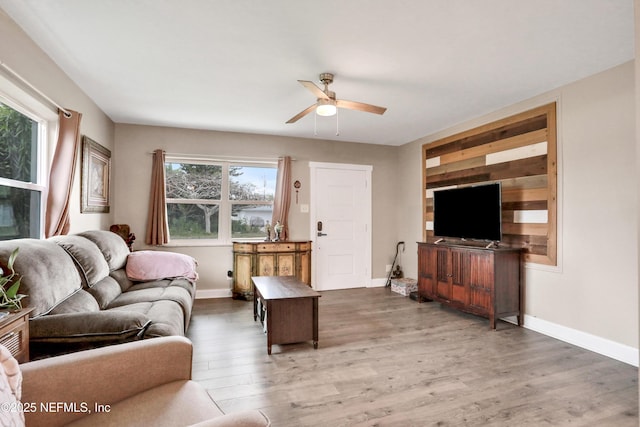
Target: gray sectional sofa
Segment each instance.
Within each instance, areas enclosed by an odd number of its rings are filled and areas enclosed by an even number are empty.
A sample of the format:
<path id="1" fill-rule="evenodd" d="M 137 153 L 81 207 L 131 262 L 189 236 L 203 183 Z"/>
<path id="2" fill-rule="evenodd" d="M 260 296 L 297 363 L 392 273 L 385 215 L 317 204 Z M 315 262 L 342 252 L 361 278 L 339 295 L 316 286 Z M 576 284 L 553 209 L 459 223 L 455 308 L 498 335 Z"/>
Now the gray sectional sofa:
<path id="1" fill-rule="evenodd" d="M 66 236 L 58 236 L 47 239 L 20 239 L 0 242 L 0 265 L 5 266 L 12 251 L 19 246 L 19 252 L 14 265 L 15 271 L 22 276 L 21 293 L 28 295 L 23 301 L 23 306 L 33 308 L 30 317 L 30 350 L 32 359 L 112 344 L 159 336 L 183 336 L 188 327 L 196 289 L 195 279 L 182 277 L 170 277 L 144 281 L 135 281 L 128 278 L 126 267 L 130 252 L 124 240 L 114 232 L 94 230 Z"/>

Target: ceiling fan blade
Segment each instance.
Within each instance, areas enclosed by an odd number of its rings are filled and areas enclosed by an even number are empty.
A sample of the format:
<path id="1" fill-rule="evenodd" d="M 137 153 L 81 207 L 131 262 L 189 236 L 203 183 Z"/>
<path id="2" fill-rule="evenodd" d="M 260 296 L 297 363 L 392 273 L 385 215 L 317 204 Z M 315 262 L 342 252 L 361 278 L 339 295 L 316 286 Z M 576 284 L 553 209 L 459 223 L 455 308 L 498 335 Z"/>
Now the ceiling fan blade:
<path id="1" fill-rule="evenodd" d="M 311 81 L 299 80 L 297 81 L 301 83 L 301 84 L 311 91 L 317 98 L 328 99 L 329 99 L 328 95 L 324 93 L 322 89 L 321 89 Z"/>
<path id="2" fill-rule="evenodd" d="M 315 110 L 315 109 L 317 105 L 315 103 L 310 106 L 293 117 L 286 122 L 287 124 L 294 123 L 306 115 Z"/>
<path id="3" fill-rule="evenodd" d="M 361 111 L 378 114 L 382 115 L 386 110 L 386 108 L 369 104 L 351 101 L 345 100 L 336 100 L 337 107 L 342 108 Z"/>

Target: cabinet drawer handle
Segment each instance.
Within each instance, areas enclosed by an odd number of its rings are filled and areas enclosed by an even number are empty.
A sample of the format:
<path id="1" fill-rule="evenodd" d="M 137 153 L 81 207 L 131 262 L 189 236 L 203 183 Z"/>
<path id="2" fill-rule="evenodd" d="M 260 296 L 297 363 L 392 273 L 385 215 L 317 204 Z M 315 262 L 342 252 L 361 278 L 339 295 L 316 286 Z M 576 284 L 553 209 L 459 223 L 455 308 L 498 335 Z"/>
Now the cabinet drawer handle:
<path id="1" fill-rule="evenodd" d="M 15 331 L 12 331 L 6 334 L 1 338 L 0 337 L 0 342 L 3 342 L 12 338 L 16 335 Z"/>

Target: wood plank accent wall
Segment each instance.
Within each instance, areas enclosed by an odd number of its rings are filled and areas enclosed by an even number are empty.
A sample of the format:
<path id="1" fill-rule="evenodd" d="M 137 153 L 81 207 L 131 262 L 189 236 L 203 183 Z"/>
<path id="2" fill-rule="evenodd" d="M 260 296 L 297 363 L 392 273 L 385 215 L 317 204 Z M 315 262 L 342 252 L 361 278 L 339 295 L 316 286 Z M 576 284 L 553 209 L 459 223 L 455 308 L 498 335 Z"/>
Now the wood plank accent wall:
<path id="1" fill-rule="evenodd" d="M 502 185 L 502 217 L 503 243 L 509 246 L 523 248 L 526 261 L 540 264 L 557 265 L 557 147 L 556 104 L 552 103 L 423 145 L 423 188 L 425 192 L 423 199 L 423 240 L 429 242 L 435 241 L 437 237 L 433 235 L 433 190 L 500 181 Z"/>

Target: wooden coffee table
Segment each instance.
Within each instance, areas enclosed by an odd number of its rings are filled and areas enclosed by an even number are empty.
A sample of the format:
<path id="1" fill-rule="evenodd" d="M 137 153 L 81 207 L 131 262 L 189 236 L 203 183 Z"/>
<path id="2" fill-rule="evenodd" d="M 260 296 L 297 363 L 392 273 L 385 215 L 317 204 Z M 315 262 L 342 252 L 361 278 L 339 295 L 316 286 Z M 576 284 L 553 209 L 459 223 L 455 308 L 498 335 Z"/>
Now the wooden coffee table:
<path id="1" fill-rule="evenodd" d="M 270 356 L 273 344 L 285 344 L 302 342 L 312 340 L 315 350 L 318 346 L 318 300 L 320 294 L 294 277 L 286 276 L 253 276 L 252 280 L 254 293 L 253 306 L 254 321 L 258 319 L 266 323 L 267 341 L 267 352 Z M 264 307 L 264 314 L 259 312 L 259 306 Z"/>

